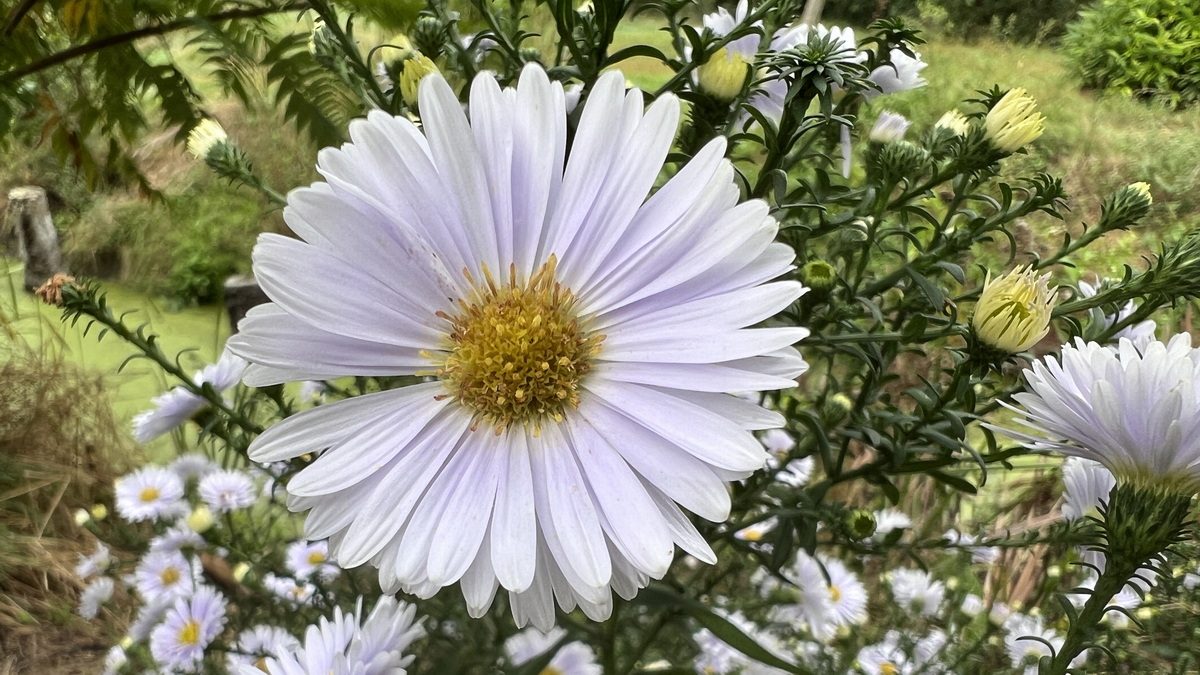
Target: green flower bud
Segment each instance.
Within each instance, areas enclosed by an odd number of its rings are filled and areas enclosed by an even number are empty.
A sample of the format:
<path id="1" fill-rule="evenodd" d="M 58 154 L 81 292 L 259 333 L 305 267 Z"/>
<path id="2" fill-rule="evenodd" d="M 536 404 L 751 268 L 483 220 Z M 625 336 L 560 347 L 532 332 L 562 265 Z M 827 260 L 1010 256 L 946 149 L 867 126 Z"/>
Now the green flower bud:
<path id="1" fill-rule="evenodd" d="M 806 263 L 801 270 L 801 277 L 804 283 L 815 291 L 826 291 L 832 288 L 838 280 L 837 270 L 830 264 L 822 260 L 817 259 Z"/>
<path id="2" fill-rule="evenodd" d="M 846 518 L 846 526 L 848 531 L 853 538 L 860 540 L 870 537 L 875 533 L 877 525 L 875 518 L 872 512 L 864 509 L 858 509 L 849 513 Z"/>

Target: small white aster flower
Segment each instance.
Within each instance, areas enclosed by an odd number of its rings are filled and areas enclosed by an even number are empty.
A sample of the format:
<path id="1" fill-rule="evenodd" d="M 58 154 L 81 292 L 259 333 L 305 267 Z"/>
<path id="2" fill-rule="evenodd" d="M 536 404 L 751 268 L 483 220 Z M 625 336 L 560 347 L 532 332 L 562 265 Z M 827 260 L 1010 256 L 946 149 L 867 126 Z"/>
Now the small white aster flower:
<path id="1" fill-rule="evenodd" d="M 308 604 L 317 588 L 311 583 L 299 581 L 288 577 L 284 577 L 268 572 L 263 576 L 262 583 L 268 591 L 281 598 L 293 605 L 303 605 Z"/>
<path id="2" fill-rule="evenodd" d="M 912 527 L 912 522 L 910 517 L 901 511 L 893 508 L 885 508 L 887 509 L 878 510 L 873 513 L 876 523 L 876 529 L 871 538 L 872 541 L 881 542 L 893 531 L 903 529 L 908 529 Z"/>
<path id="3" fill-rule="evenodd" d="M 88 555 L 80 554 L 78 563 L 75 568 L 75 574 L 83 580 L 86 580 L 107 570 L 111 563 L 111 554 L 110 550 L 103 542 L 97 541 L 95 551 Z"/>
<path id="4" fill-rule="evenodd" d="M 889 574 L 892 594 L 897 604 L 904 608 L 913 610 L 924 616 L 935 616 L 944 599 L 946 590 L 944 583 L 934 579 L 928 572 L 904 568 L 892 570 Z"/>
<path id="5" fill-rule="evenodd" d="M 91 620 L 96 617 L 101 606 L 110 600 L 114 591 L 114 579 L 107 577 L 98 577 L 89 583 L 81 593 L 78 612 L 82 618 Z"/>
<path id="6" fill-rule="evenodd" d="M 777 526 L 777 519 L 771 517 L 758 522 L 741 529 L 734 533 L 735 538 L 743 541 L 754 542 L 759 542 Z"/>
<path id="7" fill-rule="evenodd" d="M 855 659 L 858 669 L 866 675 L 900 675 L 909 671 L 909 657 L 901 648 L 899 634 L 895 631 L 889 631 L 885 636 L 883 641 L 867 646 L 860 650 Z"/>
<path id="8" fill-rule="evenodd" d="M 779 460 L 785 457 L 789 451 L 795 447 L 796 443 L 794 438 L 788 433 L 781 429 L 769 429 L 760 436 L 760 441 L 769 453 Z"/>
<path id="9" fill-rule="evenodd" d="M 155 397 L 152 401 L 154 408 L 136 415 L 133 420 L 134 438 L 141 443 L 145 443 L 185 423 L 209 405 L 207 400 L 181 385 Z M 196 373 L 193 380 L 197 384 L 208 384 L 217 392 L 221 392 L 235 385 L 241 377 L 246 365 L 240 357 L 225 350 L 217 363 L 207 366 Z"/>
<path id="10" fill-rule="evenodd" d="M 510 663 L 518 667 L 546 653 L 563 639 L 566 634 L 562 628 L 556 628 L 544 633 L 532 627 L 505 640 L 504 649 Z M 541 672 L 556 675 L 601 675 L 602 669 L 596 660 L 594 652 L 588 645 L 578 642 L 568 642 L 559 647 L 551 660 Z"/>
<path id="11" fill-rule="evenodd" d="M 1198 587 L 1200 587 L 1200 573 L 1196 570 L 1194 570 L 1185 574 L 1181 583 L 1184 588 L 1189 591 L 1194 590 Z"/>
<path id="12" fill-rule="evenodd" d="M 148 601 L 139 609 L 138 613 L 128 631 L 129 638 L 138 643 L 148 638 L 152 630 L 159 624 L 166 613 L 173 605 L 175 600 L 175 596 L 165 596 L 157 600 Z"/>
<path id="13" fill-rule="evenodd" d="M 992 564 L 1000 555 L 1000 547 L 976 545 L 978 537 L 960 532 L 954 529 L 950 529 L 942 537 L 951 543 L 959 545 L 970 553 L 973 562 L 983 564 Z"/>
<path id="14" fill-rule="evenodd" d="M 139 562 L 134 573 L 134 584 L 139 594 L 148 604 L 164 598 L 190 595 L 193 591 L 196 581 L 195 570 L 185 556 L 178 551 L 165 550 L 148 552 Z"/>
<path id="15" fill-rule="evenodd" d="M 162 621 L 152 632 L 150 638 L 151 653 L 157 664 L 173 671 L 195 672 L 199 670 L 206 649 L 223 628 L 225 621 L 226 600 L 220 593 L 208 586 L 198 586 L 190 597 L 179 597 L 166 613 Z"/>
<path id="16" fill-rule="evenodd" d="M 827 587 L 830 599 L 829 608 L 829 620 L 835 628 L 841 628 L 846 626 L 861 625 L 868 620 L 868 593 L 866 588 L 855 574 L 839 559 L 821 557 L 821 561 L 829 578 Z"/>
<path id="17" fill-rule="evenodd" d="M 178 552 L 185 548 L 202 548 L 206 545 L 203 537 L 188 525 L 185 518 L 181 518 L 163 532 L 150 540 L 148 549 L 150 553 L 163 552 Z"/>
<path id="18" fill-rule="evenodd" d="M 502 91 L 490 74 L 477 76 L 470 91 L 470 121 L 442 75 L 428 75 L 419 87 L 423 129 L 378 111 L 350 126 L 351 143 L 321 152 L 318 168 L 328 182 L 291 192 L 284 218 L 300 240 L 263 234 L 253 256 L 256 275 L 272 303 L 253 308 L 229 347 L 252 362 L 245 379 L 249 386 L 352 375 L 432 375 L 427 382 L 327 404 L 292 416 L 256 438 L 250 458 L 267 463 L 329 448 L 287 484 L 291 509 L 309 511 L 305 537 L 330 540 L 330 555 L 343 567 L 374 564 L 386 593 L 402 589 L 426 598 L 459 581 L 472 616 L 486 612 L 498 588 L 506 589 L 517 625 L 553 626 L 555 601 L 566 611 L 579 607 L 593 620 L 609 617 L 613 591 L 626 598 L 670 567 L 676 545 L 706 563 L 716 560 L 683 509 L 717 523 L 729 517 L 728 483 L 763 467 L 767 454 L 751 433 L 783 425 L 783 416 L 726 393 L 791 387 L 806 365 L 792 345 L 809 333 L 800 327 L 751 328 L 793 303 L 806 289 L 795 281 L 770 281 L 792 269 L 793 251 L 772 241 L 778 227 L 764 202 L 741 200 L 722 138 L 713 140 L 647 200 L 672 144 L 680 113 L 678 99 L 661 95 L 643 114 L 642 95 L 613 70 L 600 77 L 585 103 L 567 160 L 564 93 L 538 66 L 529 65 L 514 90 Z"/>
<path id="19" fill-rule="evenodd" d="M 1036 675 L 1038 671 L 1037 662 L 1043 656 L 1052 655 L 1052 648 L 1055 652 L 1063 646 L 1064 638 L 1052 629 L 1045 626 L 1041 618 L 1014 613 L 1004 624 L 1005 633 L 1004 638 L 1006 651 L 1014 668 L 1023 668 L 1025 675 Z M 1078 667 L 1086 661 L 1086 650 L 1072 661 L 1072 667 Z M 1033 637 L 1039 639 L 1027 639 Z"/>
<path id="20" fill-rule="evenodd" d="M 693 665 L 698 675 L 717 675 L 731 673 L 738 673 L 742 675 L 783 675 L 784 671 L 753 661 L 726 643 L 707 629 L 702 629 L 692 636 L 700 651 Z M 751 622 L 738 612 L 725 617 L 731 623 L 769 652 L 785 661 L 790 661 L 786 656 L 787 651 L 779 639 L 767 631 Z"/>
<path id="21" fill-rule="evenodd" d="M 201 478 L 210 473 L 219 469 L 218 465 L 203 454 L 198 452 L 191 452 L 182 455 L 170 463 L 167 467 L 185 481 Z"/>
<path id="22" fill-rule="evenodd" d="M 126 521 L 135 522 L 150 520 L 157 520 L 176 517 L 187 512 L 187 504 L 183 501 L 184 487 L 182 482 L 176 474 L 162 467 L 147 466 L 117 479 L 115 486 L 115 498 L 117 511 Z"/>
<path id="23" fill-rule="evenodd" d="M 776 474 L 775 479 L 780 482 L 795 488 L 799 488 L 807 485 L 812 476 L 815 466 L 815 459 L 810 456 L 790 461 L 781 471 Z"/>
<path id="24" fill-rule="evenodd" d="M 128 662 L 128 658 L 125 649 L 119 645 L 113 645 L 106 654 L 103 666 L 103 675 L 117 675 Z"/>
<path id="25" fill-rule="evenodd" d="M 186 145 L 187 151 L 196 159 L 204 160 L 217 145 L 228 142 L 228 136 L 220 123 L 212 118 L 204 118 L 189 133 Z"/>
<path id="26" fill-rule="evenodd" d="M 944 672 L 944 669 L 937 667 L 937 660 L 946 646 L 948 638 L 945 632 L 939 629 L 935 629 L 916 642 L 913 649 L 912 658 L 912 666 L 916 672 L 926 672 L 931 673 Z"/>
<path id="27" fill-rule="evenodd" d="M 262 669 L 241 665 L 237 675 L 261 675 L 263 670 L 272 675 L 311 675 L 315 673 L 330 673 L 353 675 L 363 674 L 404 673 L 413 656 L 404 656 L 404 650 L 424 634 L 419 621 L 415 621 L 415 608 L 390 596 L 383 596 L 378 599 L 371 613 L 364 618 L 361 597 L 357 601 L 355 613 L 345 614 L 337 607 L 332 621 L 323 617 L 319 623 L 308 628 L 302 646 L 277 649 L 272 657 L 266 660 Z"/>
<path id="28" fill-rule="evenodd" d="M 1120 329 L 1112 338 L 1117 341 L 1123 338 L 1129 339 L 1140 351 L 1156 339 L 1157 325 L 1155 321 L 1147 319 L 1133 325 Z M 1109 328 L 1132 315 L 1137 309 L 1136 303 L 1130 300 L 1115 313 L 1102 315 L 1105 328 Z M 1081 280 L 1077 283 L 1081 298 L 1089 298 L 1095 296 L 1099 289 L 1090 283 Z"/>
<path id="29" fill-rule="evenodd" d="M 296 577 L 302 579 L 308 579 L 315 574 L 327 582 L 337 576 L 339 572 L 337 567 L 328 562 L 328 542 L 324 541 L 309 542 L 304 540 L 299 540 L 290 544 L 287 548 L 285 556 L 285 563 L 288 570 Z"/>
<path id="30" fill-rule="evenodd" d="M 962 601 L 960 609 L 966 616 L 971 617 L 977 616 L 984 611 L 986 607 L 981 597 L 975 594 L 967 594 Z"/>
<path id="31" fill-rule="evenodd" d="M 803 551 L 799 551 L 793 563 L 781 572 L 795 586 L 790 590 L 794 601 L 789 603 L 781 603 L 772 608 L 771 617 L 774 621 L 796 625 L 805 628 L 815 639 L 824 642 L 832 638 L 837 626 L 834 620 L 834 599 L 819 561 Z"/>
<path id="32" fill-rule="evenodd" d="M 903 139 L 911 123 L 907 118 L 900 114 L 885 110 L 880 113 L 869 133 L 869 139 L 876 143 L 893 143 Z"/>
<path id="33" fill-rule="evenodd" d="M 1030 429 L 1030 433 L 996 429 L 1038 447 L 1098 461 L 1113 473 L 1118 481 L 1143 481 L 1189 493 L 1200 487 L 1200 350 L 1192 349 L 1190 336 L 1185 333 L 1174 336 L 1168 343 L 1150 342 L 1141 353 L 1128 339 L 1122 339 L 1116 349 L 1081 341 L 1063 348 L 1060 357 L 1046 356 L 1025 372 L 1028 391 L 1013 396 L 1018 405 L 1004 405 L 1021 416 L 1017 421 Z"/>
<path id="34" fill-rule="evenodd" d="M 910 56 L 899 49 L 891 49 L 890 54 L 891 64 L 878 66 L 869 74 L 869 79 L 880 88 L 880 94 L 891 94 L 911 90 L 925 86 L 926 82 L 920 73 L 927 65 L 921 58 L 919 53 L 914 52 L 914 56 Z M 867 98 L 872 98 L 877 92 L 868 92 Z"/>
<path id="35" fill-rule="evenodd" d="M 254 504 L 257 496 L 253 481 L 245 472 L 237 470 L 222 470 L 211 473 L 200 480 L 198 487 L 198 496 L 216 513 L 224 513 L 249 507 Z"/>
<path id="36" fill-rule="evenodd" d="M 260 672 L 264 669 L 266 660 L 278 651 L 290 651 L 300 647 L 300 641 L 281 627 L 267 625 L 256 625 L 239 633 L 234 649 L 227 653 L 226 667 L 229 672 L 238 673 L 241 666 L 250 666 L 258 668 Z"/>
<path id="37" fill-rule="evenodd" d="M 1062 513 L 1065 520 L 1072 521 L 1082 518 L 1089 514 L 1095 515 L 1102 502 L 1106 503 L 1116 483 L 1116 479 L 1108 469 L 1098 462 L 1077 457 L 1070 457 L 1063 463 L 1062 472 L 1064 487 Z"/>

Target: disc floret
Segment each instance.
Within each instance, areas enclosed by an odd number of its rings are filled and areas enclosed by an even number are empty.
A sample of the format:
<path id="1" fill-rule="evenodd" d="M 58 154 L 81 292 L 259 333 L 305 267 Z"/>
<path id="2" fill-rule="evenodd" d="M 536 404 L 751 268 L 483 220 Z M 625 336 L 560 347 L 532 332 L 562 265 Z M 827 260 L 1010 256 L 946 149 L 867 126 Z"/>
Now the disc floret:
<path id="1" fill-rule="evenodd" d="M 516 424 L 527 425 L 537 434 L 546 419 L 561 422 L 566 411 L 579 405 L 579 388 L 604 337 L 588 333 L 577 313 L 575 296 L 555 279 L 556 261 L 553 257 L 522 284 L 512 266 L 506 282 L 498 283 L 485 267 L 482 284 L 466 273 L 475 290 L 473 298 L 460 300 L 455 316 L 441 311 L 438 315 L 450 323 L 448 354 L 436 372 L 449 391 L 449 395 L 473 411 L 478 423 L 487 423 L 499 433 Z"/>

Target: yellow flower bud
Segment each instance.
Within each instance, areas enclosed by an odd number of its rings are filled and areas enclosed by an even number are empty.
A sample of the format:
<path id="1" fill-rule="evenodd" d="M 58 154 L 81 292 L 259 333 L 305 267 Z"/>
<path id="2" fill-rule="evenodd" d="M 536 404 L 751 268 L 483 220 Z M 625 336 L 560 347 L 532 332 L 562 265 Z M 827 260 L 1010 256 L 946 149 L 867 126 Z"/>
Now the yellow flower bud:
<path id="1" fill-rule="evenodd" d="M 404 61 L 399 84 L 404 102 L 410 107 L 415 109 L 418 105 L 418 85 L 427 76 L 439 72 L 437 66 L 432 60 L 415 51 L 408 59 Z"/>
<path id="2" fill-rule="evenodd" d="M 1040 137 L 1044 131 L 1045 117 L 1037 111 L 1037 103 L 1023 88 L 1015 88 L 1005 94 L 987 114 L 985 121 L 986 136 L 994 147 L 1004 153 L 1012 153 Z"/>
<path id="3" fill-rule="evenodd" d="M 1038 277 L 1033 269 L 1021 267 L 992 281 L 988 276 L 972 317 L 972 325 L 977 336 L 984 344 L 1008 354 L 1019 353 L 1031 347 L 1048 333 L 1052 310 L 1056 300 L 1055 290 L 1049 287 L 1049 273 Z"/>
<path id="4" fill-rule="evenodd" d="M 91 520 L 91 517 L 87 510 L 81 508 L 74 511 L 73 515 L 75 523 L 79 526 L 83 526 Z"/>
<path id="5" fill-rule="evenodd" d="M 244 580 L 250 569 L 250 565 L 245 562 L 241 562 L 233 567 L 232 574 L 234 579 L 240 583 Z"/>
<path id="6" fill-rule="evenodd" d="M 91 517 L 96 521 L 103 521 L 107 516 L 109 512 L 107 508 L 104 504 L 95 504 L 90 510 Z"/>
<path id="7" fill-rule="evenodd" d="M 198 123 L 189 134 L 186 147 L 188 152 L 197 159 L 204 160 L 217 144 L 228 142 L 228 136 L 219 122 L 210 118 L 206 118 Z"/>
<path id="8" fill-rule="evenodd" d="M 197 533 L 201 534 L 211 529 L 215 521 L 213 513 L 207 505 L 200 505 L 193 510 L 186 520 L 188 527 Z"/>
<path id="9" fill-rule="evenodd" d="M 726 101 L 731 100 L 741 93 L 750 69 L 750 63 L 741 55 L 730 51 L 726 48 L 721 48 L 712 55 L 709 60 L 698 68 L 698 79 L 700 89 L 719 100 Z"/>
<path id="10" fill-rule="evenodd" d="M 1146 182 L 1137 182 L 1128 186 L 1129 188 L 1145 198 L 1146 202 L 1149 204 L 1153 204 L 1153 198 L 1150 189 L 1150 185 Z"/>
<path id="11" fill-rule="evenodd" d="M 123 637 L 119 644 L 122 649 L 128 650 L 133 646 L 135 642 L 132 636 L 128 636 Z"/>
<path id="12" fill-rule="evenodd" d="M 970 122 L 961 112 L 956 109 L 952 109 L 943 114 L 935 123 L 935 127 L 945 129 L 958 136 L 964 136 L 969 130 Z"/>

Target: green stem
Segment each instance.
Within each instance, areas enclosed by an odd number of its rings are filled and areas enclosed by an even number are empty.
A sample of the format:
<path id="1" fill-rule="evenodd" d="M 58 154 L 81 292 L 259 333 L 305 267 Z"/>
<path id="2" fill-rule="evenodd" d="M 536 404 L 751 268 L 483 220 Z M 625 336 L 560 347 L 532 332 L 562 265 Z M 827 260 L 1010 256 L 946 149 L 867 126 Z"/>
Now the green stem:
<path id="1" fill-rule="evenodd" d="M 1092 639 L 1098 626 L 1103 618 L 1109 602 L 1123 587 L 1129 579 L 1137 570 L 1114 564 L 1110 561 L 1104 572 L 1100 575 L 1090 596 L 1084 607 L 1071 624 L 1065 641 L 1048 667 L 1043 669 L 1043 675 L 1065 675 L 1071 663 Z"/>

